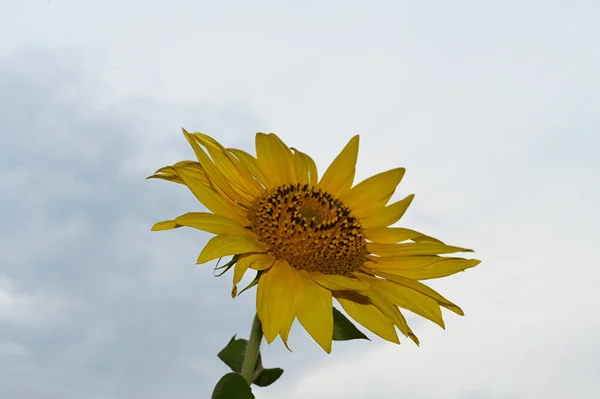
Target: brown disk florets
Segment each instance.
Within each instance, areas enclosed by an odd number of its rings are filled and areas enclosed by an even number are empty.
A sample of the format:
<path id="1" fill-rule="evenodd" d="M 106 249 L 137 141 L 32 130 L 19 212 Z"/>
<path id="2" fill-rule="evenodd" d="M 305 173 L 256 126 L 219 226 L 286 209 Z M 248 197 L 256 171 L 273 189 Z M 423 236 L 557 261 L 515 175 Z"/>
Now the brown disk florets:
<path id="1" fill-rule="evenodd" d="M 285 259 L 293 268 L 314 272 L 344 275 L 359 269 L 364 262 L 367 251 L 362 227 L 340 200 L 316 187 L 297 184 L 280 186 L 254 201 L 248 212 L 250 227 L 260 241 L 267 245 L 272 254 L 278 259 Z"/>

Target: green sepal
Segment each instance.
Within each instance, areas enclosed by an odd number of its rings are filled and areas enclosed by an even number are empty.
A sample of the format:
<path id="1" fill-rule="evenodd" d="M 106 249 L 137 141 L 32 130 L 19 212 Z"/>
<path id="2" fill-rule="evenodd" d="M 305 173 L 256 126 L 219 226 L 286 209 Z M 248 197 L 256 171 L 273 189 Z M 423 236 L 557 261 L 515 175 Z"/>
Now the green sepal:
<path id="1" fill-rule="evenodd" d="M 239 374 L 231 372 L 225 375 L 219 380 L 215 387 L 211 396 L 211 399 L 253 399 L 255 398 L 247 381 Z"/>
<path id="2" fill-rule="evenodd" d="M 364 339 L 369 340 L 369 338 L 362 332 L 343 314 L 333 306 L 333 317 L 334 321 L 333 340 L 336 341 L 342 341 L 358 339 Z"/>
<path id="3" fill-rule="evenodd" d="M 228 262 L 225 264 L 221 266 L 215 266 L 214 271 L 224 269 L 223 271 L 217 274 L 214 274 L 215 277 L 219 277 L 226 273 L 229 269 L 235 265 L 239 259 L 240 255 L 234 255 L 232 259 Z M 220 261 L 221 257 L 219 260 Z"/>
<path id="4" fill-rule="evenodd" d="M 248 284 L 248 286 L 247 286 L 238 293 L 237 292 L 237 296 L 241 295 L 243 292 L 257 285 L 260 277 L 263 272 L 263 270 L 259 270 L 258 272 L 257 270 L 257 274 L 253 281 Z"/>
<path id="5" fill-rule="evenodd" d="M 248 342 L 246 339 L 236 339 L 235 334 L 226 346 L 217 355 L 231 370 L 237 373 L 241 373 L 242 365 L 244 360 L 246 349 Z M 283 369 L 277 368 L 267 369 L 262 366 L 262 359 L 259 351 L 256 364 L 252 383 L 262 387 L 270 385 L 276 381 L 283 373 Z"/>

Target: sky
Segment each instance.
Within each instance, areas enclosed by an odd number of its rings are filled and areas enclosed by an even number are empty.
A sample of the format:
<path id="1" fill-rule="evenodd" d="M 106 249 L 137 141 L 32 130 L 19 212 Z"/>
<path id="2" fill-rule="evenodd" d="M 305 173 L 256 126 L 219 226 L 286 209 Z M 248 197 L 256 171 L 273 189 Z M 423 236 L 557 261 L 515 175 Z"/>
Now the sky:
<path id="1" fill-rule="evenodd" d="M 285 368 L 282 378 L 270 387 L 253 389 L 257 399 L 344 398 L 486 399 L 591 398 L 600 396 L 600 321 L 595 291 L 600 280 L 597 255 L 600 191 L 600 46 L 600 3 L 593 1 L 306 1 L 298 3 L 276 1 L 0 0 L 0 219 L 6 228 L 0 229 L 0 397 L 15 399 L 207 398 L 226 368 L 215 356 L 234 334 L 247 337 L 254 312 L 254 290 L 231 300 L 231 275 L 214 278 L 211 264 L 196 266 L 195 259 L 210 235 L 190 229 L 151 233 L 153 223 L 203 208 L 183 186 L 144 178 L 160 167 L 194 157 L 179 129 L 210 134 L 225 145 L 252 152 L 255 132 L 275 132 L 289 145 L 312 155 L 322 172 L 354 134 L 362 135 L 356 181 L 400 165 L 408 170 L 393 200 L 415 193 L 415 199 L 399 226 L 416 229 L 452 244 L 475 249 L 481 266 L 429 284 L 464 309 L 465 318 L 446 312 L 446 331 L 411 314 L 407 316 L 422 346 L 372 341 L 335 342 L 331 356 L 324 353 L 297 324 L 291 332 L 291 354 L 278 340 L 262 348 L 265 366 Z"/>

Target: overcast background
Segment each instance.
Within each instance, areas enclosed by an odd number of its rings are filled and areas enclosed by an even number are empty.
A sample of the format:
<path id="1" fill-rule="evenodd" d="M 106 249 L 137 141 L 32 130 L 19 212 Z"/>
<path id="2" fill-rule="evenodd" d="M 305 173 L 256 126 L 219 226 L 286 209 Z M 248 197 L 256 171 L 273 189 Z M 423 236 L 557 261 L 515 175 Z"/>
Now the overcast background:
<path id="1" fill-rule="evenodd" d="M 227 368 L 214 356 L 234 333 L 247 336 L 253 314 L 255 290 L 231 300 L 231 275 L 214 279 L 211 265 L 195 266 L 195 259 L 209 235 L 190 229 L 150 233 L 152 223 L 202 208 L 184 186 L 143 179 L 161 166 L 194 157 L 179 128 L 208 133 L 226 145 L 252 151 L 255 132 L 275 132 L 289 144 L 313 155 L 322 171 L 353 134 L 361 134 L 357 179 L 401 165 L 408 170 L 395 198 L 417 194 L 401 225 L 429 233 L 451 244 L 475 248 L 480 267 L 430 284 L 464 308 L 465 318 L 446 312 L 447 331 L 409 315 L 422 347 L 405 341 L 399 346 L 380 341 L 336 343 L 328 356 L 298 326 L 291 333 L 292 354 L 278 341 L 263 349 L 266 366 L 282 366 L 286 372 L 274 386 L 254 389 L 257 399 L 347 398 L 479 399 L 600 398 L 600 321 L 597 295 L 600 267 L 597 254 L 600 190 L 600 46 L 600 4 L 596 1 L 308 1 L 0 0 L 0 350 L 0 397 L 8 399 L 113 399 L 206 398 Z"/>

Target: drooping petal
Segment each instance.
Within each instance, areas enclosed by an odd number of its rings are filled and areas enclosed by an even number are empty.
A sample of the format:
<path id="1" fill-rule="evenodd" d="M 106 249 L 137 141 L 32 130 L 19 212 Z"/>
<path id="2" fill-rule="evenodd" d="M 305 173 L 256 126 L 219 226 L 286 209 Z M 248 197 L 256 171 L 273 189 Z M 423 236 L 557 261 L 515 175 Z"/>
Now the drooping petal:
<path id="1" fill-rule="evenodd" d="M 399 344 L 398 337 L 393 322 L 380 310 L 365 297 L 353 292 L 334 292 L 334 296 L 342 306 L 349 316 L 369 330 L 380 337 L 388 341 Z"/>
<path id="2" fill-rule="evenodd" d="M 398 221 L 403 216 L 415 196 L 412 194 L 401 200 L 389 205 L 375 213 L 371 214 L 367 217 L 361 220 L 362 228 L 383 227 L 387 227 Z"/>
<path id="3" fill-rule="evenodd" d="M 427 296 L 437 301 L 439 305 L 448 309 L 459 315 L 464 316 L 462 309 L 444 297 L 434 290 L 424 284 L 414 280 L 400 276 L 395 275 L 386 273 L 377 273 L 382 277 L 386 279 Z"/>
<path id="4" fill-rule="evenodd" d="M 325 274 L 317 272 L 311 272 L 310 275 L 311 279 L 325 288 L 335 291 L 367 291 L 370 287 L 368 283 L 355 278 L 342 276 L 341 275 Z"/>
<path id="5" fill-rule="evenodd" d="M 442 244 L 434 242 L 424 242 L 395 244 L 365 243 L 369 252 L 384 257 L 398 257 L 420 255 L 431 255 L 452 253 L 461 252 L 474 252 L 469 249 Z"/>
<path id="6" fill-rule="evenodd" d="M 260 168 L 265 175 L 268 176 L 270 181 L 276 186 L 286 184 L 295 183 L 295 175 L 291 150 L 274 134 L 269 134 L 257 133 L 256 138 L 256 143 L 257 161 Z"/>
<path id="7" fill-rule="evenodd" d="M 405 228 L 383 227 L 376 227 L 374 228 L 365 229 L 363 232 L 367 240 L 374 242 L 389 244 L 397 243 L 409 240 L 429 241 L 443 244 L 443 242 L 434 238 L 413 230 Z"/>
<path id="8" fill-rule="evenodd" d="M 240 236 L 218 235 L 209 240 L 198 257 L 197 263 L 200 264 L 219 258 L 232 255 L 236 255 L 251 252 L 266 252 L 267 249 L 265 245 L 247 236 Z"/>
<path id="9" fill-rule="evenodd" d="M 352 186 L 354 178 L 359 144 L 359 136 L 355 135 L 348 143 L 345 147 L 335 159 L 325 172 L 320 181 L 319 186 L 324 191 L 332 195 L 339 197 L 348 191 Z"/>
<path id="10" fill-rule="evenodd" d="M 360 219 L 365 218 L 373 214 L 375 210 L 380 211 L 390 199 L 405 173 L 405 168 L 397 168 L 373 176 L 368 178 L 357 185 L 348 193 L 344 195 L 342 199 L 345 205 L 353 210 L 353 214 Z"/>
<path id="11" fill-rule="evenodd" d="M 306 330 L 311 336 L 327 353 L 331 352 L 333 329 L 332 296 L 331 291 L 323 287 L 316 283 L 309 277 L 307 272 L 299 271 L 302 281 L 303 299 L 300 305 L 297 316 L 299 321 Z"/>
<path id="12" fill-rule="evenodd" d="M 264 336 L 268 343 L 272 342 L 280 332 L 293 312 L 293 306 L 300 284 L 300 278 L 297 271 L 283 260 L 277 260 L 273 266 L 261 275 L 258 283 L 256 308 L 259 318 L 262 323 Z"/>

